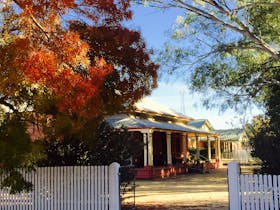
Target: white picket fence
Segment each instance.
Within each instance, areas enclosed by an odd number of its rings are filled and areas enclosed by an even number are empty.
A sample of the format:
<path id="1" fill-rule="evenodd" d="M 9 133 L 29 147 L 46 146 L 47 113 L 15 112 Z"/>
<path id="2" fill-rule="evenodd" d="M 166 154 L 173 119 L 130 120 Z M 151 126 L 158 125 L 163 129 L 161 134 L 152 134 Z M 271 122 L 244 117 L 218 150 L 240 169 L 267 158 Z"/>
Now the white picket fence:
<path id="1" fill-rule="evenodd" d="M 45 167 L 38 168 L 36 172 L 26 173 L 22 172 L 26 180 L 33 183 L 33 191 L 29 193 L 9 194 L 9 189 L 0 190 L 0 209 L 3 210 L 120 210 L 119 177 L 119 169 L 120 165 L 117 163 L 113 163 L 109 166 L 89 166 Z M 4 177 L 0 177 L 1 181 Z"/>
<path id="2" fill-rule="evenodd" d="M 280 206 L 280 202 L 279 198 L 280 194 L 280 176 L 272 175 L 240 174 L 240 165 L 236 162 L 230 162 L 228 166 L 228 173 L 229 195 L 229 204 L 230 210 L 278 210 Z"/>

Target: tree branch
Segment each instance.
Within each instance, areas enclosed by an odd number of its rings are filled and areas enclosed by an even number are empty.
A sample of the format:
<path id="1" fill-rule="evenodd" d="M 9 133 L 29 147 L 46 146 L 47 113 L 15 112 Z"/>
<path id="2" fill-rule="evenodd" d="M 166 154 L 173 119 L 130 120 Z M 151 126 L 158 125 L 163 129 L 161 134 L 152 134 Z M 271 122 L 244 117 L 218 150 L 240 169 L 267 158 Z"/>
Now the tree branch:
<path id="1" fill-rule="evenodd" d="M 230 44 L 222 44 L 217 47 L 217 51 L 225 51 L 237 49 L 250 49 L 263 50 L 263 48 L 257 45 L 250 45 L 250 43 L 234 43 Z"/>
<path id="2" fill-rule="evenodd" d="M 213 0 L 202 0 L 202 1 L 211 5 L 214 7 L 218 8 L 219 11 L 224 14 L 229 15 L 230 13 L 230 11 L 225 10 L 217 1 Z"/>
<path id="3" fill-rule="evenodd" d="M 256 36 L 250 31 L 248 27 L 243 24 L 239 19 L 238 17 L 234 16 L 234 19 L 232 15 L 225 13 L 228 19 L 232 20 L 233 19 L 236 24 L 240 26 L 240 27 L 233 26 L 232 24 L 227 23 L 213 15 L 210 14 L 198 8 L 196 8 L 186 3 L 181 0 L 174 0 L 186 6 L 186 9 L 199 15 L 207 18 L 219 24 L 221 24 L 228 28 L 229 28 L 239 33 L 248 38 L 260 46 L 262 46 L 264 51 L 270 54 L 274 59 L 279 60 L 280 60 L 279 52 L 275 49 L 269 45 L 260 38 Z M 220 6 L 219 8 L 215 7 L 220 10 Z"/>
<path id="4" fill-rule="evenodd" d="M 18 113 L 18 110 L 11 104 L 7 102 L 7 98 L 4 96 L 2 97 L 0 97 L 0 104 L 5 106 L 12 110 L 14 113 Z"/>
<path id="5" fill-rule="evenodd" d="M 49 32 L 48 33 L 45 29 L 39 22 L 32 14 L 30 14 L 30 18 L 37 28 L 42 31 L 48 40 L 50 39 Z M 17 5 L 18 5 L 19 8 L 23 9 L 19 2 L 17 1 L 19 0 L 13 0 L 13 2 Z"/>
<path id="6" fill-rule="evenodd" d="M 278 50 L 277 50 L 257 36 L 250 31 L 249 27 L 244 24 L 236 15 L 234 12 L 230 12 L 230 13 L 226 10 L 214 0 L 202 0 L 206 3 L 207 3 L 222 13 L 226 19 L 227 19 L 232 23 L 226 22 L 220 18 L 214 15 L 209 13 L 209 12 L 194 6 L 187 2 L 183 0 L 171 0 L 171 4 L 170 2 L 163 1 L 161 0 L 157 0 L 155 1 L 150 1 L 158 5 L 165 5 L 171 7 L 184 9 L 197 15 L 205 18 L 216 23 L 216 24 L 221 25 L 238 33 L 242 35 L 255 43 L 259 46 L 260 46 L 263 51 L 267 53 L 276 60 L 280 61 L 280 56 Z M 264 3 L 255 3 L 247 4 L 247 6 L 248 7 L 251 7 L 257 4 L 270 5 L 272 5 L 272 3 L 268 3 L 262 2 Z M 239 7 L 239 9 L 244 8 L 246 7 L 246 5 L 242 6 L 244 7 Z M 280 5 L 280 3 L 276 3 L 274 4 Z"/>
<path id="7" fill-rule="evenodd" d="M 30 17 L 35 26 L 42 32 L 44 33 L 48 41 L 50 40 L 50 32 L 47 31 L 39 22 L 31 13 L 30 16 Z M 80 71 L 75 67 L 72 65 L 68 63 L 63 63 L 63 64 L 66 68 L 70 68 L 71 69 L 75 72 L 81 74 L 83 76 L 87 77 L 88 75 L 89 74 L 85 71 Z M 25 9 L 23 8 L 22 7 L 18 1 L 19 0 L 14 0 L 12 1 L 22 9 Z M 61 50 L 59 49 L 57 48 L 57 50 Z"/>
<path id="8" fill-rule="evenodd" d="M 209 13 L 203 10 L 193 6 L 181 0 L 174 0 L 177 2 L 182 5 L 180 7 L 188 10 L 189 11 L 194 13 L 200 16 L 211 20 L 218 24 L 220 24 L 226 26 L 226 27 L 231 29 L 239 33 L 243 33 L 243 29 L 230 24 Z"/>

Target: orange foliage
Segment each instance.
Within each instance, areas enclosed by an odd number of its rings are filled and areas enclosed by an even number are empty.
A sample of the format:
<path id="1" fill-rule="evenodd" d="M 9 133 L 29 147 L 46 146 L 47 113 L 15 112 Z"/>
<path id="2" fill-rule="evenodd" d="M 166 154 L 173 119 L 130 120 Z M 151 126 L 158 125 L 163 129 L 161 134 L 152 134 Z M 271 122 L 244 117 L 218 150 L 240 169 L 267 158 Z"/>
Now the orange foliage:
<path id="1" fill-rule="evenodd" d="M 152 62 L 149 55 L 150 52 L 146 49 L 145 41 L 141 37 L 140 33 L 121 26 L 113 26 L 115 27 L 105 26 L 93 27 L 83 24 L 72 22 L 70 28 L 74 31 L 80 34 L 81 38 L 86 41 L 90 47 L 90 51 L 89 55 L 92 61 L 97 57 L 103 56 L 106 61 L 113 64 L 113 72 L 106 78 L 102 92 L 101 102 L 105 114 L 113 114 L 117 112 L 131 110 L 133 105 L 141 98 L 146 95 L 149 95 L 152 89 L 156 87 L 157 83 L 157 71 L 159 66 Z"/>
<path id="2" fill-rule="evenodd" d="M 47 80 L 54 78 L 56 73 L 57 68 L 57 64 L 56 59 L 54 52 L 49 52 L 45 50 L 37 50 L 39 51 L 34 51 L 30 53 L 29 57 L 25 60 L 23 61 L 22 66 L 22 70 L 29 80 L 34 83 L 38 83 L 43 84 L 50 81 Z"/>
<path id="3" fill-rule="evenodd" d="M 62 98 L 59 104 L 59 110 L 63 112 L 67 111 L 71 111 L 73 113 L 78 113 L 84 117 L 93 117 L 95 114 L 100 113 L 99 107 L 100 103 L 99 95 L 100 91 L 103 86 L 103 81 L 106 75 L 108 75 L 112 70 L 112 66 L 105 63 L 101 68 L 97 67 L 91 67 L 89 74 L 85 79 L 83 76 L 75 74 L 75 75 L 68 69 L 63 70 L 59 75 L 54 81 L 59 81 L 55 84 L 53 84 L 53 93 Z"/>
<path id="4" fill-rule="evenodd" d="M 112 66 L 105 63 L 104 59 L 99 59 L 96 65 L 92 66 L 88 75 L 84 76 L 69 69 L 60 69 L 58 66 L 56 55 L 52 52 L 44 50 L 40 50 L 36 52 L 32 52 L 30 56 L 23 62 L 22 67 L 23 72 L 31 83 L 37 84 L 47 89 L 58 98 L 58 109 L 62 112 L 69 112 L 69 114 L 78 114 L 85 117 L 91 117 L 98 113 L 98 109 L 99 92 L 103 85 L 103 80 L 112 70 Z"/>
<path id="5" fill-rule="evenodd" d="M 70 13 L 72 14 L 83 15 L 84 17 L 96 22 L 102 19 L 108 21 L 114 22 L 118 22 L 124 19 L 130 19 L 132 14 L 130 10 L 129 11 L 130 1 L 128 0 L 82 0 L 78 1 L 72 0 L 39 0 L 35 1 L 31 0 L 13 0 L 26 14 L 35 16 L 36 18 L 43 19 L 48 19 L 50 22 L 56 18 L 55 14 L 64 15 Z"/>
<path id="6" fill-rule="evenodd" d="M 24 81 L 39 88 L 46 90 L 56 98 L 58 111 L 82 116 L 91 117 L 99 114 L 100 108 L 99 98 L 105 77 L 112 72 L 113 67 L 102 58 L 97 58 L 91 62 L 88 56 L 89 46 L 86 42 L 81 40 L 79 34 L 75 32 L 71 32 L 67 26 L 69 21 L 76 20 L 81 18 L 92 24 L 96 24 L 105 23 L 111 25 L 118 25 L 120 21 L 131 17 L 131 12 L 129 9 L 129 0 L 83 0 L 79 1 L 69 0 L 6 0 L 5 3 L 0 3 L 1 13 L 7 13 L 7 17 L 10 16 L 16 21 L 11 21 L 7 24 L 2 26 L 3 30 L 7 31 L 13 39 L 15 52 L 23 52 L 14 57 L 12 63 L 19 68 L 24 77 Z"/>
<path id="7" fill-rule="evenodd" d="M 56 42 L 55 47 L 56 49 L 60 49 L 62 53 L 59 53 L 60 61 L 60 62 L 64 62 L 68 64 L 77 65 L 81 64 L 82 65 L 86 67 L 88 67 L 89 63 L 89 60 L 87 56 L 87 51 L 88 53 L 89 48 L 88 44 L 82 41 L 77 33 L 69 32 L 67 32 L 61 36 L 60 40 L 64 40 Z"/>

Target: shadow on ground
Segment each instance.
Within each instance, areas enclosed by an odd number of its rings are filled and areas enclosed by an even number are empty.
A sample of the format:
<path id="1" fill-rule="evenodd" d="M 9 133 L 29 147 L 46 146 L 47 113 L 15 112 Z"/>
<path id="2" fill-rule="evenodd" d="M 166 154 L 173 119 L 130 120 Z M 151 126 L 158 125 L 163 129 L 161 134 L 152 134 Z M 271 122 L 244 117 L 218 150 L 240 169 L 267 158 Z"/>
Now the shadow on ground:
<path id="1" fill-rule="evenodd" d="M 227 170 L 225 166 L 224 168 L 210 171 L 210 173 L 204 174 L 190 174 L 178 176 L 174 178 L 149 180 L 137 180 L 136 182 L 135 203 L 138 210 L 147 210 L 158 209 L 165 210 L 198 209 L 205 209 L 209 210 L 220 209 L 218 210 L 228 209 L 228 199 L 227 176 Z M 126 195 L 125 198 L 124 203 L 130 204 L 134 202 L 134 197 L 132 193 Z"/>
<path id="2" fill-rule="evenodd" d="M 228 196 L 227 173 L 227 168 L 225 165 L 223 168 L 209 171 L 211 173 L 203 174 L 190 174 L 178 176 L 174 178 L 147 180 L 137 180 L 136 183 L 135 201 L 134 196 L 132 193 L 125 195 L 124 203 L 129 205 L 135 202 L 137 210 L 218 210 L 228 210 Z M 254 166 L 243 166 L 241 169 L 242 173 L 252 173 Z M 122 209 L 133 209 L 130 207 Z"/>

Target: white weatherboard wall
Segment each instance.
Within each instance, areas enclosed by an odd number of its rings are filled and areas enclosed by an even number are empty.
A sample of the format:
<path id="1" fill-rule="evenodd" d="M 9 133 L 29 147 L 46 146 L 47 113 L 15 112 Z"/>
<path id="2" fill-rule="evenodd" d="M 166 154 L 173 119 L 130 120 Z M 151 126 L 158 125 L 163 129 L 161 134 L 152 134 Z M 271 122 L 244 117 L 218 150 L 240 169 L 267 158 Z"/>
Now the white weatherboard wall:
<path id="1" fill-rule="evenodd" d="M 0 209 L 3 210 L 120 210 L 119 175 L 119 169 L 120 165 L 117 163 L 113 163 L 109 166 L 82 166 L 50 167 L 42 167 L 37 169 L 36 172 L 26 173 L 22 172 L 26 180 L 33 183 L 33 191 L 29 193 L 22 193 L 13 195 L 9 194 L 8 189 L 0 190 Z M 1 181 L 4 177 L 0 177 Z"/>
<path id="2" fill-rule="evenodd" d="M 270 175 L 244 174 L 240 174 L 240 168 L 238 162 L 230 162 L 228 166 L 228 173 L 229 195 L 229 202 L 230 210 L 278 210 L 280 206 L 280 176 L 276 175 Z"/>

